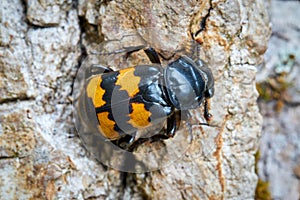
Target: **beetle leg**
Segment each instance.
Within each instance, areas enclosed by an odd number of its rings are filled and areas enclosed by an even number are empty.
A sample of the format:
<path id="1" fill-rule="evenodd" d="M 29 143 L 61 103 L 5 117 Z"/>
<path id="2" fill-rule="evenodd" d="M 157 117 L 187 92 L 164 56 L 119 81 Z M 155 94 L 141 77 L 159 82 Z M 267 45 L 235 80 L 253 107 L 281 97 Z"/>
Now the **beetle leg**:
<path id="1" fill-rule="evenodd" d="M 181 111 L 179 110 L 175 111 L 167 118 L 167 128 L 165 129 L 163 134 L 157 134 L 151 137 L 147 139 L 153 142 L 163 139 L 167 139 L 174 136 L 180 125 L 181 117 Z"/>
<path id="2" fill-rule="evenodd" d="M 181 115 L 181 111 L 179 110 L 175 112 L 174 112 L 167 118 L 167 122 L 166 135 L 168 137 L 173 137 L 178 129 L 180 125 Z"/>
<path id="3" fill-rule="evenodd" d="M 94 75 L 106 73 L 111 72 L 114 70 L 110 68 L 102 65 L 94 64 L 92 65 L 88 68 L 86 69 L 85 74 L 86 78 L 90 77 Z"/>
<path id="4" fill-rule="evenodd" d="M 154 142 L 167 139 L 174 136 L 179 127 L 181 118 L 181 111 L 179 110 L 175 112 L 175 110 L 167 119 L 167 127 L 164 131 L 164 133 L 155 134 L 149 138 L 140 138 L 132 143 L 132 144 L 128 146 L 127 150 L 130 151 L 132 151 L 142 144 L 149 141 L 152 142 L 150 143 Z"/>
<path id="5" fill-rule="evenodd" d="M 133 143 L 135 139 L 135 136 L 127 134 L 123 136 L 118 139 L 112 141 L 112 143 L 125 150 L 127 150 Z"/>
<path id="6" fill-rule="evenodd" d="M 143 44 L 142 46 L 140 46 L 133 48 L 128 48 L 127 47 L 125 56 L 126 60 L 132 53 L 139 51 L 145 47 Z"/>
<path id="7" fill-rule="evenodd" d="M 137 147 L 146 142 L 150 140 L 150 138 L 140 138 L 135 141 L 131 143 L 132 144 L 128 146 L 126 150 L 130 152 L 134 151 Z"/>
<path id="8" fill-rule="evenodd" d="M 144 49 L 144 51 L 148 57 L 151 62 L 157 64 L 161 64 L 158 54 L 154 48 L 150 47 L 146 49 Z"/>
<path id="9" fill-rule="evenodd" d="M 154 48 L 150 47 L 146 48 L 144 50 L 144 51 L 148 57 L 151 62 L 157 64 L 161 64 L 159 57 L 159 55 Z M 144 48 L 145 46 L 139 46 L 139 47 L 132 49 L 128 49 L 128 51 L 126 53 L 126 59 L 133 53 L 140 50 Z"/>

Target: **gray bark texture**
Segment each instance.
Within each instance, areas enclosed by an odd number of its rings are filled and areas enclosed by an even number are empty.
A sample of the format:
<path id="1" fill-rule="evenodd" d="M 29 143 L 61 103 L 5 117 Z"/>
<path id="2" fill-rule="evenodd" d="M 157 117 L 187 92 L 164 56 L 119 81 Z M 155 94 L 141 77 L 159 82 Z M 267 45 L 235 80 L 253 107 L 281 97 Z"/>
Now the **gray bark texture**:
<path id="1" fill-rule="evenodd" d="M 254 169 L 255 162 L 254 155 L 258 148 L 262 119 L 256 102 L 258 95 L 255 85 L 256 66 L 262 62 L 270 32 L 268 17 L 262 0 L 198 1 L 194 0 L 174 1 L 157 0 L 153 1 L 142 1 L 130 0 L 120 1 L 68 0 L 52 1 L 30 0 L 2 0 L 0 4 L 0 46 L 0 199 L 174 199 L 253 199 L 257 181 Z M 148 45 L 153 47 L 166 58 L 186 47 L 192 36 L 200 44 L 200 58 L 206 61 L 215 76 L 215 93 L 211 103 L 211 112 L 214 117 L 211 123 L 216 126 L 200 126 L 196 124 L 203 121 L 201 108 L 190 111 L 192 125 L 192 137 L 187 143 L 185 138 L 190 137 L 185 121 L 174 138 L 139 147 L 138 151 L 147 151 L 145 146 L 151 145 L 158 148 L 165 147 L 164 152 L 168 159 L 155 170 L 137 173 L 125 173 L 102 164 L 83 145 L 73 123 L 73 105 L 74 81 L 84 57 L 89 56 L 91 52 L 102 51 L 104 47 L 99 44 L 103 41 L 119 41 L 120 48 L 138 45 L 137 35 Z M 150 64 L 141 52 L 136 52 L 125 61 L 106 60 L 104 63 L 116 70 L 138 64 Z M 108 52 L 116 49 L 108 45 L 106 47 Z M 152 156 L 140 158 L 148 159 L 151 164 Z M 138 157 L 138 153 L 132 152 Z"/>
<path id="2" fill-rule="evenodd" d="M 299 20 L 300 14 L 299 10 L 300 6 L 300 1 L 271 1 L 268 6 L 272 24 L 272 35 L 269 41 L 268 49 L 265 55 L 265 64 L 260 67 L 257 76 L 257 81 L 261 96 L 259 103 L 261 112 L 264 118 L 262 136 L 259 149 L 260 157 L 258 164 L 258 170 L 259 178 L 266 183 L 264 185 L 265 191 L 269 192 L 268 198 L 277 199 L 300 199 L 300 115 L 300 81 L 299 77 L 300 71 L 300 27 Z"/>

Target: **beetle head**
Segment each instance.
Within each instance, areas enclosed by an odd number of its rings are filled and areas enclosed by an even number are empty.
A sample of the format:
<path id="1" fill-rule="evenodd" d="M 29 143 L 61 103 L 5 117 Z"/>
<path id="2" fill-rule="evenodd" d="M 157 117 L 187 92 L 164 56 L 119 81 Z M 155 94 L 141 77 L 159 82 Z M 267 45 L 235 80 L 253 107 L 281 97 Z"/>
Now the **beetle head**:
<path id="1" fill-rule="evenodd" d="M 168 65 L 165 71 L 165 82 L 167 89 L 168 96 L 170 100 L 174 107 L 178 109 L 183 110 L 191 109 L 199 107 L 205 98 L 211 98 L 214 93 L 214 81 L 213 76 L 210 69 L 206 66 L 202 60 L 199 60 L 195 62 L 187 56 L 183 56 Z"/>

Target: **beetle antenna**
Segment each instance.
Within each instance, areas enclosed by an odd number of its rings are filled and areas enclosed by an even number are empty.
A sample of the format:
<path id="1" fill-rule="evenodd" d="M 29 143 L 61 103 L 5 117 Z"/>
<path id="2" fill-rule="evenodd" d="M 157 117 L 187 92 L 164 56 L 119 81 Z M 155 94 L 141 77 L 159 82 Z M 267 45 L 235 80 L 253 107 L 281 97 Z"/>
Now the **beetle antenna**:
<path id="1" fill-rule="evenodd" d="M 196 41 L 196 48 L 195 46 L 196 55 L 196 59 L 199 59 L 200 57 L 200 46 Z"/>
<path id="2" fill-rule="evenodd" d="M 198 42 L 194 40 L 190 40 L 185 47 L 185 53 L 194 60 L 198 60 L 200 56 L 200 44 Z"/>
<path id="3" fill-rule="evenodd" d="M 210 103 L 211 103 L 210 99 L 206 98 L 204 104 L 204 117 L 206 120 L 206 121 L 210 122 L 212 120 L 213 116 L 209 111 L 210 111 Z"/>

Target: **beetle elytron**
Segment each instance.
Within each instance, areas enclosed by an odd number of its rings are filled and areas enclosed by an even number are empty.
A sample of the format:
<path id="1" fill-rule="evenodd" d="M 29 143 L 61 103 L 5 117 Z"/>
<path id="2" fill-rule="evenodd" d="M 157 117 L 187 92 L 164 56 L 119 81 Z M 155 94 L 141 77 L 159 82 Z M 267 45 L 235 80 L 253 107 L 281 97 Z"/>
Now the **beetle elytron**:
<path id="1" fill-rule="evenodd" d="M 153 64 L 151 65 L 138 65 L 134 67 L 122 69 L 118 71 L 114 71 L 110 68 L 100 67 L 103 73 L 99 74 L 91 73 L 86 81 L 85 88 L 85 103 L 93 117 L 97 119 L 97 128 L 102 135 L 107 139 L 123 149 L 127 149 L 136 142 L 135 135 L 137 130 L 143 129 L 167 121 L 164 133 L 153 134 L 152 138 L 166 139 L 174 136 L 180 121 L 180 112 L 196 108 L 204 103 L 204 117 L 208 121 L 212 118 L 206 101 L 214 95 L 214 79 L 211 71 L 201 59 L 193 61 L 190 57 L 184 56 L 180 57 L 163 68 L 157 53 L 153 48 L 148 48 L 143 50 Z"/>

